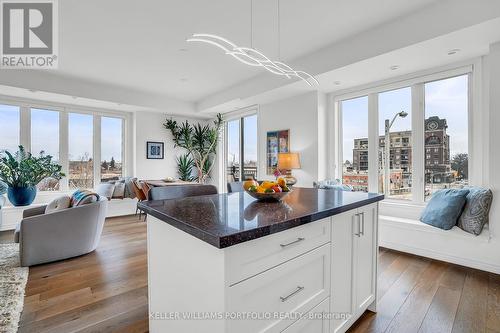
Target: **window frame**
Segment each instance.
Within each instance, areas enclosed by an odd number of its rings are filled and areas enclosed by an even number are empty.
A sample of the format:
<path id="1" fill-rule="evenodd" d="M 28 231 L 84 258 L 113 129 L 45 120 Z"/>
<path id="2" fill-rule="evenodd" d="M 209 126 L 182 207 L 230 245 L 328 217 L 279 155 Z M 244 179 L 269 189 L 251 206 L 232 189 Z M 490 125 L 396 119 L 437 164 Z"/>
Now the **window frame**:
<path id="1" fill-rule="evenodd" d="M 93 185 L 94 189 L 100 182 L 101 173 L 100 170 L 101 148 L 101 117 L 117 118 L 122 119 L 122 142 L 123 176 L 128 176 L 132 174 L 130 157 L 132 156 L 130 150 L 132 142 L 129 139 L 130 125 L 132 117 L 132 113 L 105 109 L 52 102 L 41 101 L 32 99 L 6 96 L 0 95 L 0 104 L 18 106 L 20 110 L 20 123 L 19 144 L 24 146 L 27 151 L 31 151 L 31 109 L 40 109 L 59 112 L 59 162 L 62 166 L 62 172 L 68 175 L 69 167 L 69 114 L 72 113 L 93 115 L 93 158 L 94 178 Z M 64 193 L 70 192 L 68 178 L 64 177 L 60 182 L 60 191 L 44 191 L 39 193 L 47 192 L 51 194 Z"/>
<path id="2" fill-rule="evenodd" d="M 425 163 L 424 134 L 425 104 L 425 96 L 424 87 L 426 83 L 464 75 L 468 75 L 468 143 L 469 165 L 469 184 L 481 186 L 488 183 L 487 175 L 483 171 L 487 164 L 484 143 L 487 138 L 483 125 L 486 124 L 486 110 L 481 108 L 481 98 L 482 79 L 481 75 L 482 59 L 472 60 L 435 69 L 424 71 L 366 85 L 335 92 L 330 94 L 334 114 L 333 121 L 336 134 L 331 139 L 331 147 L 335 148 L 335 155 L 331 162 L 332 176 L 340 179 L 342 172 L 342 116 L 341 101 L 368 95 L 369 147 L 369 171 L 368 188 L 369 192 L 378 192 L 378 183 L 377 168 L 370 168 L 370 165 L 377 165 L 378 135 L 378 94 L 387 91 L 410 87 L 412 91 L 412 159 L 412 200 L 406 201 L 388 198 L 383 203 L 405 206 L 422 206 L 426 205 L 424 194 L 425 179 L 424 175 Z"/>
<path id="3" fill-rule="evenodd" d="M 252 105 L 252 106 L 231 112 L 224 115 L 223 138 L 221 146 L 222 150 L 220 164 L 222 167 L 219 173 L 219 188 L 227 192 L 227 171 L 228 165 L 227 161 L 228 143 L 227 123 L 235 120 L 239 120 L 240 160 L 240 181 L 243 171 L 242 163 L 244 158 L 244 123 L 243 118 L 251 116 L 257 116 L 257 172 L 256 170 L 257 179 L 260 179 L 260 146 L 259 130 L 260 128 L 259 105 Z"/>

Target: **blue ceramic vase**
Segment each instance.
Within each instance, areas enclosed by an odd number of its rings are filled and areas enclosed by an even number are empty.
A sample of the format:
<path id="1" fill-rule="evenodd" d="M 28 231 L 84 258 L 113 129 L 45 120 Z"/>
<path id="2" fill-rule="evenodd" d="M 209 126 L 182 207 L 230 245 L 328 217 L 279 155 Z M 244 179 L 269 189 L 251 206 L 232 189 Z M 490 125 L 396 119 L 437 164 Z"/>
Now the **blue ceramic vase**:
<path id="1" fill-rule="evenodd" d="M 7 193 L 8 198 L 11 203 L 15 206 L 27 206 L 31 204 L 34 200 L 36 196 L 37 190 L 36 186 L 29 187 L 9 187 Z"/>

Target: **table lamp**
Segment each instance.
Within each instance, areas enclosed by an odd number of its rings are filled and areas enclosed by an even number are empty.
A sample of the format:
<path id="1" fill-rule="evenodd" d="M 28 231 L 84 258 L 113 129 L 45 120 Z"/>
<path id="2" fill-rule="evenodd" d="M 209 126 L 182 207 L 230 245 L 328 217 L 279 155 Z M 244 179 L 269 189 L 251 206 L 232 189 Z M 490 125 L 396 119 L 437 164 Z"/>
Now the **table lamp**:
<path id="1" fill-rule="evenodd" d="M 288 186 L 289 185 L 293 185 L 297 182 L 296 178 L 292 176 L 291 169 L 301 169 L 299 154 L 297 153 L 278 153 L 278 163 L 277 167 L 283 175 Z"/>

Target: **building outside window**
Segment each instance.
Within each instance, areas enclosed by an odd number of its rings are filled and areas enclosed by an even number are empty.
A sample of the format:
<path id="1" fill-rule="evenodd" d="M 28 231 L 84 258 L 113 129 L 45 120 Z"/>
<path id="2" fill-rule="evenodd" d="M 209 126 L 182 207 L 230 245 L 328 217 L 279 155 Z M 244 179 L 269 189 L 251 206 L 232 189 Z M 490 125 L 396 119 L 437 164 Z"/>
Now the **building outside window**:
<path id="1" fill-rule="evenodd" d="M 354 191 L 362 191 L 366 192 L 368 189 L 368 170 L 369 166 L 368 159 L 368 97 L 365 96 L 348 100 L 343 100 L 340 104 L 342 116 L 342 158 L 343 162 L 342 175 L 342 182 L 353 187 Z"/>

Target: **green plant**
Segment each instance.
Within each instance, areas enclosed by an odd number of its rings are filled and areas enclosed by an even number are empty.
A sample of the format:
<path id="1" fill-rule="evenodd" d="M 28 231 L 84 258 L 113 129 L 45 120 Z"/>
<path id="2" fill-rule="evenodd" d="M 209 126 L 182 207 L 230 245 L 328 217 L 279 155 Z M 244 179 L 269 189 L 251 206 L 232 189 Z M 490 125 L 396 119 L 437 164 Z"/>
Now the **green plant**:
<path id="1" fill-rule="evenodd" d="M 52 156 L 45 155 L 43 150 L 37 158 L 30 153 L 25 151 L 24 146 L 19 146 L 19 151 L 14 154 L 14 155 L 7 151 L 4 151 L 0 158 L 0 180 L 10 187 L 26 187 L 35 186 L 44 179 L 50 177 L 60 180 L 65 174 L 61 172 L 62 166 L 52 161 Z"/>
<path id="2" fill-rule="evenodd" d="M 181 180 L 186 181 L 192 181 L 195 179 L 192 175 L 193 171 L 194 163 L 193 159 L 187 154 L 183 154 L 177 158 L 178 172 Z"/>
<path id="3" fill-rule="evenodd" d="M 192 126 L 188 121 L 178 124 L 174 119 L 167 119 L 163 126 L 172 133 L 175 147 L 179 147 L 183 148 L 187 151 L 187 155 L 192 158 L 197 175 L 196 180 L 200 183 L 204 183 L 210 176 L 211 170 L 213 169 L 217 146 L 222 128 L 223 122 L 222 115 L 219 113 L 214 121 L 214 126 L 197 124 Z"/>

